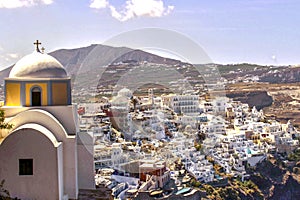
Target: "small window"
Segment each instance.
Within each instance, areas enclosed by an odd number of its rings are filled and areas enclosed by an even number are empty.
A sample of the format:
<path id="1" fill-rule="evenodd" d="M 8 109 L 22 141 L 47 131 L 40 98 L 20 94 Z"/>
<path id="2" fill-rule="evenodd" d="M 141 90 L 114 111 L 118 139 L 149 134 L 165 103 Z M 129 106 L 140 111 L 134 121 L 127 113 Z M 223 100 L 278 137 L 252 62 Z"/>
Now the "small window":
<path id="1" fill-rule="evenodd" d="M 33 175 L 33 159 L 19 159 L 19 175 Z"/>

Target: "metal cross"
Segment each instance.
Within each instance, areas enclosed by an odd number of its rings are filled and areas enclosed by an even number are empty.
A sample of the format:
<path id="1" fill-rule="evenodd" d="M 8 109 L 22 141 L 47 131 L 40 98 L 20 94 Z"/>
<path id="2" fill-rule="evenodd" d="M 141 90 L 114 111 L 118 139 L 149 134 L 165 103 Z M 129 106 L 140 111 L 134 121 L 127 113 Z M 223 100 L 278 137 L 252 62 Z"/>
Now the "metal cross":
<path id="1" fill-rule="evenodd" d="M 36 51 L 39 52 L 40 52 L 39 47 L 40 44 L 41 46 L 41 42 L 39 40 L 35 40 L 37 41 L 33 43 L 36 47 Z"/>

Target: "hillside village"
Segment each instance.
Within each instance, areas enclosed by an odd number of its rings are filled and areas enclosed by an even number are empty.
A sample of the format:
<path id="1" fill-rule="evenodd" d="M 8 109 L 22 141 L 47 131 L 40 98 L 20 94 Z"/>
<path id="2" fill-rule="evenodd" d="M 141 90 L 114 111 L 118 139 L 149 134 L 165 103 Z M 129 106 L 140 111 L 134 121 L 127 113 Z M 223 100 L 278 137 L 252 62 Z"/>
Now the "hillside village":
<path id="1" fill-rule="evenodd" d="M 80 1 L 64 0 L 0 0 L 0 200 L 300 200 L 300 18 L 300 0 L 189 0 L 84 0 Z"/>
<path id="2" fill-rule="evenodd" d="M 112 99 L 102 99 L 103 103 L 93 103 L 79 104 L 79 110 L 81 122 L 81 129 L 94 136 L 94 158 L 97 171 L 96 180 L 98 187 L 110 187 L 114 196 L 125 200 L 128 196 L 135 199 L 156 197 L 173 198 L 191 198 L 207 197 L 207 193 L 194 187 L 188 187 L 192 183 L 227 186 L 231 177 L 244 181 L 250 180 L 249 169 L 255 169 L 257 165 L 270 159 L 278 159 L 287 165 L 295 166 L 296 164 L 290 156 L 299 151 L 299 133 L 290 121 L 282 124 L 274 120 L 267 120 L 262 111 L 243 103 L 226 98 L 201 98 L 197 95 L 190 94 L 180 95 L 171 94 L 167 95 L 155 96 L 150 88 L 148 96 L 137 97 L 129 90 L 124 88 Z M 168 191 L 171 183 L 173 192 Z"/>
<path id="3" fill-rule="evenodd" d="M 87 165 L 86 169 L 82 167 L 78 170 L 94 169 L 94 178 L 89 175 L 96 187 L 96 191 L 80 190 L 79 199 L 113 199 L 219 199 L 270 199 L 279 197 L 298 198 L 300 194 L 293 190 L 299 186 L 300 166 L 299 131 L 292 120 L 280 121 L 264 112 L 263 108 L 276 104 L 277 100 L 272 98 L 265 90 L 253 97 L 251 101 L 243 96 L 241 102 L 235 93 L 239 88 L 235 85 L 243 85 L 243 91 L 249 93 L 246 89 L 250 85 L 257 85 L 261 91 L 265 87 L 264 83 L 259 83 L 260 77 L 256 74 L 239 79 L 226 76 L 224 71 L 217 75 L 218 69 L 215 64 L 208 64 L 204 71 L 213 72 L 214 76 L 206 75 L 205 78 L 218 78 L 215 83 L 207 84 L 193 65 L 172 60 L 164 60 L 152 55 L 151 59 L 156 58 L 156 64 L 147 61 L 127 60 L 118 60 L 103 71 L 102 76 L 94 79 L 97 74 L 94 69 L 89 72 L 83 73 L 83 77 L 78 76 L 73 83 L 72 98 L 77 104 L 77 112 L 79 116 L 79 129 L 78 140 L 80 156 L 86 157 L 78 161 L 83 167 L 85 160 L 93 159 L 93 167 Z M 135 84 L 142 87 L 135 88 L 136 85 L 122 85 L 120 81 L 128 72 L 135 71 L 133 75 L 137 76 Z M 152 75 L 158 74 L 167 75 L 163 76 L 154 83 L 148 84 L 145 73 L 149 75 L 145 69 L 151 70 Z M 92 185 L 83 176 L 79 180 L 84 184 Z M 260 101 L 249 105 L 247 101 L 251 102 L 258 97 L 263 97 Z M 3 97 L 7 92 L 2 84 L 0 92 Z M 66 107 L 71 103 L 71 92 L 68 90 L 68 101 Z M 175 67 L 182 76 L 171 73 Z M 242 74 L 247 72 L 248 68 L 236 71 Z M 229 91 L 234 94 L 232 98 L 225 95 Z M 271 169 L 270 173 L 264 170 L 264 165 Z M 283 195 L 277 191 L 287 190 Z M 229 71 L 229 76 L 237 73 Z M 297 101 L 298 96 L 294 94 L 294 100 Z M 141 52 L 134 51 L 135 56 Z M 270 101 L 262 105 L 265 100 Z M 65 88 L 71 90 L 70 86 Z"/>

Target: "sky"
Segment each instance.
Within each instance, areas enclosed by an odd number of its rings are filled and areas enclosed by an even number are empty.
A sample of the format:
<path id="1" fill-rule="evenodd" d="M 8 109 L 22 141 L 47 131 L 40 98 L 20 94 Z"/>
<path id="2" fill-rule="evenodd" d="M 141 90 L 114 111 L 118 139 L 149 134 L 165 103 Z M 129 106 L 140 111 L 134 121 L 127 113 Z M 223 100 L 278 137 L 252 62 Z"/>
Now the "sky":
<path id="1" fill-rule="evenodd" d="M 34 50 L 33 42 L 37 39 L 41 41 L 48 52 L 63 48 L 76 48 L 96 44 L 100 44 L 121 33 L 144 28 L 157 28 L 175 31 L 189 38 L 202 47 L 213 62 L 225 64 L 242 63 L 250 63 L 268 65 L 293 65 L 300 64 L 300 0 L 294 0 L 75 0 L 0 0 L 0 69 L 7 67 Z"/>

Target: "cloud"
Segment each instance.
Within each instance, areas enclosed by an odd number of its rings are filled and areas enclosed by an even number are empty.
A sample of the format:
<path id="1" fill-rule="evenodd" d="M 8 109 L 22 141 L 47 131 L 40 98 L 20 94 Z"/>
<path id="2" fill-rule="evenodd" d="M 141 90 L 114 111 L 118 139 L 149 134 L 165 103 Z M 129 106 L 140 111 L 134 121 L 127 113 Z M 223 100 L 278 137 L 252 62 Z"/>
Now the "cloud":
<path id="1" fill-rule="evenodd" d="M 18 54 L 14 53 L 11 53 L 7 54 L 7 56 L 13 59 L 18 58 L 20 56 Z"/>
<path id="2" fill-rule="evenodd" d="M 16 62 L 20 57 L 20 55 L 16 53 L 8 53 L 4 54 L 0 54 L 0 61 L 5 62 Z"/>
<path id="3" fill-rule="evenodd" d="M 109 6 L 109 2 L 106 0 L 92 0 L 91 5 L 90 3 L 90 8 L 100 9 L 105 8 Z"/>
<path id="4" fill-rule="evenodd" d="M 161 0 L 127 0 L 123 9 L 119 10 L 118 10 L 106 0 L 92 0 L 90 7 L 93 8 L 100 9 L 105 8 L 109 8 L 112 16 L 120 21 L 125 21 L 138 17 L 161 17 L 169 14 L 174 8 L 174 6 L 165 6 L 163 1 Z"/>
<path id="5" fill-rule="evenodd" d="M 42 4 L 47 5 L 49 5 L 53 3 L 53 0 L 0 0 L 0 8 L 6 8 L 10 9 L 17 8 L 26 7 L 30 7 Z"/>

